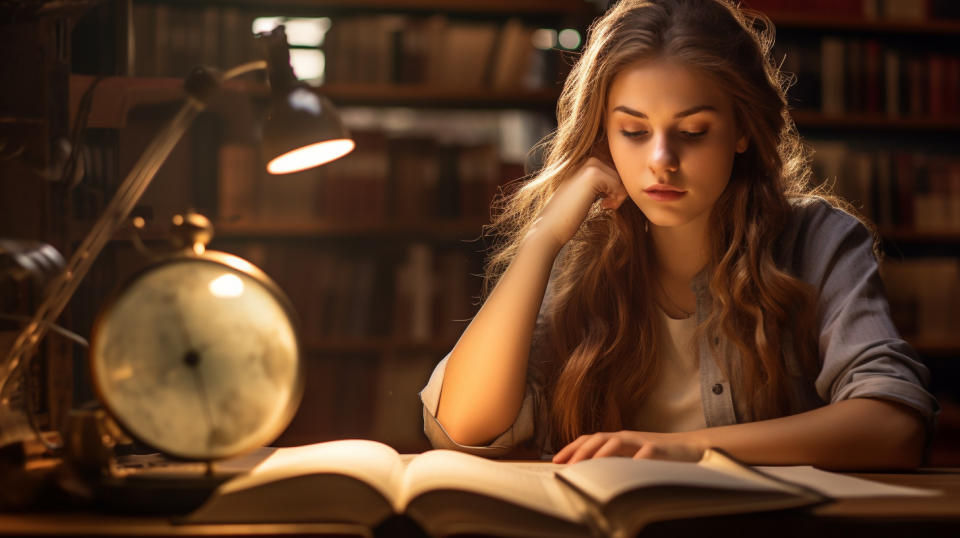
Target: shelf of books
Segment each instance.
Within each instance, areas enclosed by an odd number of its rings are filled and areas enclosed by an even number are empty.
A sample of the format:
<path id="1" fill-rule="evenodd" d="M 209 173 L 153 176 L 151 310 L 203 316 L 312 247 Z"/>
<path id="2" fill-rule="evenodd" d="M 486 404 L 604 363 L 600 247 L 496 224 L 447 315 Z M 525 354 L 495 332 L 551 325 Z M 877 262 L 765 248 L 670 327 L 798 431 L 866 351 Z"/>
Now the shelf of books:
<path id="1" fill-rule="evenodd" d="M 960 34 L 960 21 L 952 20 L 935 20 L 923 19 L 924 15 L 914 15 L 912 19 L 880 18 L 876 15 L 868 16 L 856 11 L 840 14 L 822 12 L 816 13 L 781 11 L 766 12 L 779 29 L 856 32 L 878 34 L 946 35 Z M 915 2 L 919 7 L 923 2 Z M 758 2 L 750 2 L 751 5 Z"/>
<path id="2" fill-rule="evenodd" d="M 559 96 L 559 89 L 555 88 L 512 89 L 500 88 L 495 89 L 446 87 L 423 84 L 375 84 L 353 83 L 330 83 L 319 87 L 318 91 L 339 104 L 349 105 L 394 106 L 489 108 L 542 108 L 553 109 Z"/>
<path id="3" fill-rule="evenodd" d="M 793 110 L 791 114 L 798 127 L 804 129 L 859 130 L 910 131 L 947 131 L 960 132 L 960 115 L 916 117 L 906 117 L 890 116 L 874 113 L 846 113 L 829 115 L 817 111 L 805 110 Z"/>
<path id="4" fill-rule="evenodd" d="M 559 96 L 559 89 L 500 89 L 466 88 L 405 84 L 369 83 L 331 83 L 317 87 L 316 91 L 339 105 L 398 106 L 477 109 L 486 108 L 553 109 Z M 139 107 L 177 104 L 186 98 L 182 79 L 173 77 L 105 77 L 98 81 L 93 98 L 95 102 L 86 120 L 89 128 L 121 128 L 127 125 L 130 111 Z M 91 87 L 96 77 L 88 75 L 70 75 L 70 118 L 76 119 L 84 92 Z M 237 93 L 256 99 L 266 99 L 270 90 L 265 83 L 257 81 L 235 80 L 226 83 L 223 91 Z"/>
<path id="5" fill-rule="evenodd" d="M 397 12 L 432 12 L 482 14 L 529 14 L 553 16 L 572 14 L 593 14 L 596 9 L 589 1 L 583 0 L 459 0 L 452 2 L 445 0 L 278 0 L 272 3 L 271 9 L 287 12 L 298 9 L 316 13 L 331 10 Z M 263 10 L 265 4 L 260 0 L 205 0 L 201 2 L 194 2 L 190 0 L 161 0 L 166 4 L 174 5 L 199 3 L 209 7 L 228 6 L 246 7 Z"/>
<path id="6" fill-rule="evenodd" d="M 127 76 L 72 75 L 69 80 L 70 119 L 85 124 L 84 183 L 69 199 L 73 229 L 86 229 L 151 138 L 185 98 L 182 79 L 197 65 L 228 68 L 263 57 L 253 33 L 287 22 L 293 68 L 335 104 L 358 145 L 353 154 L 317 169 L 278 178 L 264 174 L 255 134 L 269 93 L 261 75 L 251 74 L 229 82 L 175 148 L 134 211 L 148 221 L 146 230 L 123 229 L 93 272 L 85 294 L 87 309 L 142 261 L 128 239 L 135 232 L 152 246 L 166 239 L 169 216 L 192 207 L 215 221 L 212 248 L 238 254 L 263 269 L 291 299 L 299 319 L 310 391 L 281 443 L 309 442 L 338 437 L 370 437 L 409 451 L 427 448 L 416 396 L 436 362 L 450 349 L 476 310 L 485 245 L 482 236 L 494 195 L 524 174 L 528 149 L 552 128 L 552 116 L 569 61 L 564 56 L 577 48 L 596 5 L 579 0 L 364 0 L 204 1 L 133 1 L 128 26 Z M 577 38 L 561 46 L 559 34 L 565 29 Z M 80 106 L 89 90 L 89 106 Z"/>
<path id="7" fill-rule="evenodd" d="M 424 341 L 419 341 L 411 339 L 383 338 L 358 338 L 354 339 L 333 338 L 329 339 L 316 339 L 304 341 L 304 346 L 308 353 L 325 354 L 343 354 L 364 353 L 381 355 L 388 353 L 429 353 L 441 356 L 452 349 L 456 341 L 449 339 L 435 339 Z"/>
<path id="8" fill-rule="evenodd" d="M 759 10 L 768 15 L 779 27 L 804 29 L 817 31 L 826 30 L 873 30 L 900 33 L 915 33 L 960 32 L 960 24 L 956 20 L 960 15 L 960 10 L 954 0 L 804 0 L 744 0 L 742 6 Z"/>
<path id="9" fill-rule="evenodd" d="M 885 229 L 880 229 L 880 235 L 886 241 L 896 244 L 922 244 L 945 245 L 960 245 L 960 229 L 955 226 L 951 229 L 945 229 L 945 228 L 928 230 L 906 229 L 889 228 Z M 956 253 L 960 255 L 960 250 Z"/>
<path id="10" fill-rule="evenodd" d="M 416 392 L 474 314 L 482 270 L 482 234 L 494 195 L 530 169 L 527 150 L 553 127 L 552 112 L 576 41 L 560 47 L 558 33 L 571 24 L 579 41 L 595 5 L 577 0 L 282 0 L 265 9 L 263 1 L 133 1 L 131 77 L 107 77 L 97 82 L 87 120 L 84 186 L 70 200 L 76 221 L 90 221 L 121 176 L 184 95 L 181 78 L 198 64 L 228 68 L 261 57 L 252 31 L 263 24 L 306 19 L 320 37 L 293 45 L 294 66 L 340 109 L 358 144 L 352 155 L 315 170 L 275 179 L 264 174 L 252 130 L 268 93 L 261 79 L 251 76 L 229 83 L 221 99 L 202 115 L 162 169 L 137 210 L 158 225 L 170 214 L 194 206 L 215 220 L 215 248 L 237 253 L 264 269 L 292 299 L 300 317 L 309 364 L 308 382 L 320 388 L 309 395 L 286 438 L 290 443 L 334 436 L 370 436 L 406 447 L 424 447 Z M 771 13 L 779 29 L 775 54 L 798 79 L 788 93 L 798 127 L 815 149 L 815 177 L 834 180 L 838 191 L 878 225 L 887 244 L 917 243 L 934 247 L 938 255 L 913 257 L 884 266 L 896 322 L 922 355 L 960 356 L 951 321 L 960 316 L 960 160 L 955 149 L 960 139 L 960 29 L 954 3 L 933 0 L 914 13 L 897 0 L 811 1 L 818 12 L 792 10 L 796 2 L 756 0 L 746 3 Z M 70 78 L 71 119 L 81 116 L 80 101 L 95 78 L 76 74 Z M 117 274 L 105 269 L 98 282 L 116 282 Z M 349 416 L 367 417 L 354 423 L 330 422 Z"/>
<path id="11" fill-rule="evenodd" d="M 933 337 L 918 337 L 907 335 L 905 338 L 921 356 L 934 357 L 955 358 L 960 356 L 960 342 L 955 335 L 947 336 L 942 335 Z"/>
<path id="12" fill-rule="evenodd" d="M 228 221 L 220 222 L 215 225 L 216 238 L 235 240 L 243 239 L 292 238 L 320 239 L 325 238 L 418 238 L 443 241 L 478 241 L 488 220 L 479 218 L 469 219 L 427 220 L 395 220 L 391 221 L 366 219 L 349 222 L 334 219 L 297 222 L 290 222 L 267 220 L 262 222 L 252 221 Z"/>
<path id="13" fill-rule="evenodd" d="M 785 0 L 744 0 L 743 4 L 766 12 L 778 29 L 773 54 L 786 73 L 796 75 L 787 94 L 797 127 L 814 150 L 814 178 L 831 183 L 839 194 L 878 226 L 885 254 L 881 270 L 895 325 L 931 369 L 932 389 L 943 407 L 943 417 L 933 444 L 930 464 L 949 465 L 960 461 L 955 439 L 960 438 L 960 394 L 957 390 L 960 317 L 960 162 L 956 150 L 960 137 L 960 3 L 950 0 L 811 0 L 800 2 Z"/>

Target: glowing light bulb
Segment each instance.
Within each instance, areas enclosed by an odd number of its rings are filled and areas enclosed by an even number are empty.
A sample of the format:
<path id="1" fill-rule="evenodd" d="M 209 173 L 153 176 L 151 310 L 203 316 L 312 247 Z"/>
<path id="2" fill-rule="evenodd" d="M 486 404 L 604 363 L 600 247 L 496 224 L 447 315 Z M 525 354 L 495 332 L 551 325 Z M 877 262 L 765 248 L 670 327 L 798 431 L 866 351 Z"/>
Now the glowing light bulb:
<path id="1" fill-rule="evenodd" d="M 283 174 L 296 172 L 327 163 L 345 155 L 354 149 L 355 145 L 354 141 L 349 139 L 336 139 L 308 145 L 286 153 L 275 158 L 268 163 L 267 170 L 273 174 Z"/>

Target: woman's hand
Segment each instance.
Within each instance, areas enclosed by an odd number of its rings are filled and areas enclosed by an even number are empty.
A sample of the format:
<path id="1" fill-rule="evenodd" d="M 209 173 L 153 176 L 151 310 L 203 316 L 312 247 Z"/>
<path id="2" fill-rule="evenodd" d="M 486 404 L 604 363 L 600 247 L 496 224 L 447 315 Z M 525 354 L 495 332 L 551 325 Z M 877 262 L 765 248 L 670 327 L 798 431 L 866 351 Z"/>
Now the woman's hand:
<path id="1" fill-rule="evenodd" d="M 585 459 L 615 456 L 623 456 L 638 459 L 659 459 L 679 461 L 699 461 L 707 447 L 700 442 L 683 433 L 655 433 L 623 430 L 616 432 L 602 432 L 581 436 L 560 450 L 553 458 L 553 463 L 574 463 Z"/>
<path id="2" fill-rule="evenodd" d="M 609 152 L 598 145 L 591 157 L 571 176 L 562 183 L 544 208 L 531 230 L 531 234 L 544 234 L 553 241 L 557 250 L 573 237 L 592 205 L 598 198 L 602 198 L 602 207 L 606 209 L 617 209 L 626 199 L 628 194 L 616 170 L 607 156 Z"/>

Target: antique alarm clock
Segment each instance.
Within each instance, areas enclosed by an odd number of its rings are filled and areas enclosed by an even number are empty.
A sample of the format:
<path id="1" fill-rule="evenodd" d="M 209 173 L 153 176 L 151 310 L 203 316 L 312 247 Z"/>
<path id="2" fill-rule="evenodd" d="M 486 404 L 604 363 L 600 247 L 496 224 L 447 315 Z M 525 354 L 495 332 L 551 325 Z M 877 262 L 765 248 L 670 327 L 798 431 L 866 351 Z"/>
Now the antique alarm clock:
<path id="1" fill-rule="evenodd" d="M 91 378 L 99 399 L 115 420 L 135 439 L 177 458 L 212 461 L 241 454 L 270 443 L 285 429 L 299 405 L 303 390 L 303 368 L 294 311 L 284 293 L 264 272 L 238 256 L 205 249 L 213 233 L 209 221 L 199 213 L 173 217 L 179 250 L 137 273 L 101 310 L 94 325 L 90 349 Z"/>

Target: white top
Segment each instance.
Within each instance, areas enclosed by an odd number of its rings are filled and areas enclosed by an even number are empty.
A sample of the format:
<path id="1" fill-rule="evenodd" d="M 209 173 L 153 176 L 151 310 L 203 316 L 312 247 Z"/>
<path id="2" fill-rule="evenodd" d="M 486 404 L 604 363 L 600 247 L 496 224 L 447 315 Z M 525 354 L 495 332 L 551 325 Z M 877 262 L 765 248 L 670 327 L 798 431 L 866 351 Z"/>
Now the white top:
<path id="1" fill-rule="evenodd" d="M 658 308 L 666 330 L 662 334 L 662 355 L 659 366 L 659 373 L 650 393 L 627 429 L 652 432 L 676 432 L 696 430 L 707 427 L 702 405 L 699 360 L 695 347 L 694 334 L 697 325 L 696 316 L 680 319 L 671 318 Z"/>

